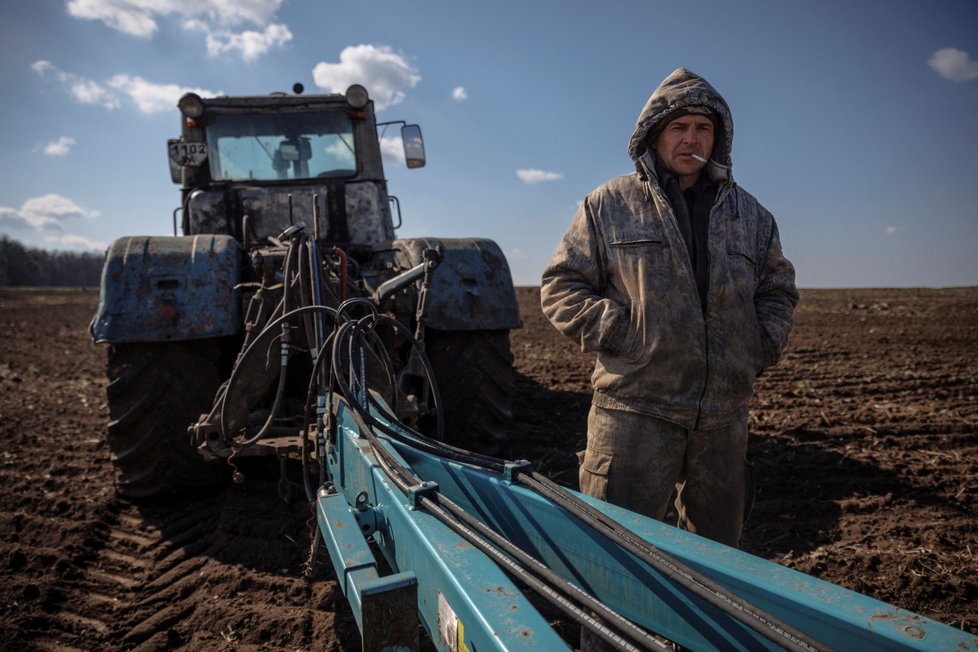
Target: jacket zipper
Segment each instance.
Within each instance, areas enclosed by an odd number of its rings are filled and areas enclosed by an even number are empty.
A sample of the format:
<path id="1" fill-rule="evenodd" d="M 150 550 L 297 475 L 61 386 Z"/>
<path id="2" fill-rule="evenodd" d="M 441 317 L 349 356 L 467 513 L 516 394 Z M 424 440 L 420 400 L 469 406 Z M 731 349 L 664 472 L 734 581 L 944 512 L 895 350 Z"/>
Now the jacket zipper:
<path id="1" fill-rule="evenodd" d="M 699 430 L 700 423 L 702 415 L 702 406 L 709 381 L 711 364 L 710 363 L 711 353 L 709 343 L 708 321 L 707 314 L 709 311 L 710 302 L 709 297 L 710 290 L 708 289 L 706 306 L 703 317 L 703 334 L 705 367 L 703 384 L 699 398 L 697 402 L 697 407 L 693 430 Z M 713 218 L 715 210 L 721 203 L 730 190 L 729 184 L 719 190 L 714 204 L 710 212 L 710 224 L 707 230 L 708 245 L 709 243 L 709 235 L 713 222 Z M 712 259 L 709 255 L 709 246 L 707 246 L 708 258 L 707 265 L 712 269 Z M 712 290 L 712 282 L 710 287 Z"/>

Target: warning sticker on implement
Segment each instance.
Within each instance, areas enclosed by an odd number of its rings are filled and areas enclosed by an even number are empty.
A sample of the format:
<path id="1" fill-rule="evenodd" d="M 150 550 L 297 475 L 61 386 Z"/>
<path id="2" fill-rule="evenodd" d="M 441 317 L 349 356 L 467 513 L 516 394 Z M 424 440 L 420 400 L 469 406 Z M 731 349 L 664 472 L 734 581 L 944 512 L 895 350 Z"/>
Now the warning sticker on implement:
<path id="1" fill-rule="evenodd" d="M 464 640 L 464 627 L 454 611 L 445 599 L 442 593 L 438 593 L 438 630 L 449 652 L 470 652 Z"/>

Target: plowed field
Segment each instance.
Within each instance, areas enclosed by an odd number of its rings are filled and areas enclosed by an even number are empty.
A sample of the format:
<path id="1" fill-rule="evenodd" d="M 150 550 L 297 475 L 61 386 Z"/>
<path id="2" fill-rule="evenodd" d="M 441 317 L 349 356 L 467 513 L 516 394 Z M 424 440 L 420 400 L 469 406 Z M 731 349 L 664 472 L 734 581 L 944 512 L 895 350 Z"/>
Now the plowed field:
<path id="1" fill-rule="evenodd" d="M 117 497 L 103 431 L 106 420 L 104 350 L 89 341 L 86 328 L 98 301 L 94 291 L 0 289 L 0 626 L 0 649 L 41 650 L 360 650 L 360 639 L 351 612 L 335 581 L 306 582 L 302 577 L 311 528 L 307 506 L 279 499 L 277 470 L 260 463 L 243 467 L 248 480 L 189 500 L 136 503 Z M 742 542 L 747 551 L 972 632 L 978 627 L 978 288 L 803 291 L 792 341 L 782 362 L 762 377 L 754 403 L 750 456 L 758 471 L 758 496 Z M 533 459 L 537 469 L 572 487 L 577 486 L 575 451 L 583 447 L 592 358 L 555 333 L 539 313 L 537 289 L 518 288 L 525 327 L 511 337 L 519 376 L 513 456 Z"/>

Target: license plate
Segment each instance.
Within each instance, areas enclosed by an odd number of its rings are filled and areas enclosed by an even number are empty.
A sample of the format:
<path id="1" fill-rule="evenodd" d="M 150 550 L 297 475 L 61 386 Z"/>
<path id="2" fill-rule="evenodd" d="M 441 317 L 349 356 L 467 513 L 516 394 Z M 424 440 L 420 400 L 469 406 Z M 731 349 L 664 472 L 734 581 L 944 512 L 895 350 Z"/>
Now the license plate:
<path id="1" fill-rule="evenodd" d="M 206 160 L 207 156 L 207 147 L 206 143 L 189 143 L 179 140 L 168 140 L 169 157 L 171 161 L 178 166 L 198 166 Z"/>

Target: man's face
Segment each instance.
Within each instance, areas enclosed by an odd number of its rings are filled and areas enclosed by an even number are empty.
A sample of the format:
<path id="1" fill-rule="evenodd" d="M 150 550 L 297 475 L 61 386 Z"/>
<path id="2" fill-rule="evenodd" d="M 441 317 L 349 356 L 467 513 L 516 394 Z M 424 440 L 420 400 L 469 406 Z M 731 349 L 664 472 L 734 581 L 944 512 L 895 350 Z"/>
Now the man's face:
<path id="1" fill-rule="evenodd" d="M 670 121 L 654 140 L 653 145 L 658 161 L 665 167 L 679 177 L 681 182 L 686 181 L 691 185 L 697 178 L 705 163 L 694 158 L 693 153 L 708 160 L 713 152 L 715 135 L 713 122 L 705 115 L 689 114 Z"/>

